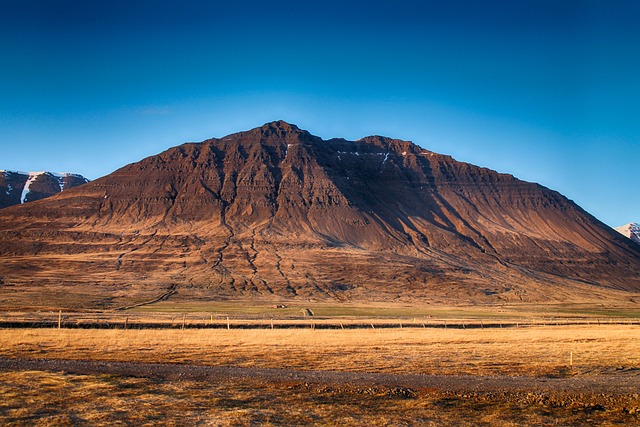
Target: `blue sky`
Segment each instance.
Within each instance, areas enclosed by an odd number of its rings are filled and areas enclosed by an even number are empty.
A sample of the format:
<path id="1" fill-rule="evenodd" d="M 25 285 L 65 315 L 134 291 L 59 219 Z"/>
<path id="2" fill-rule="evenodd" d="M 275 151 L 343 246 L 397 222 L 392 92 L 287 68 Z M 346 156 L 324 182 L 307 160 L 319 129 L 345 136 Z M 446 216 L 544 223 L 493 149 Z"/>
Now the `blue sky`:
<path id="1" fill-rule="evenodd" d="M 0 0 L 0 169 L 73 171 L 93 179 L 182 142 L 197 141 L 255 127 L 281 118 L 324 138 L 341 137 L 356 139 L 374 133 L 413 141 L 422 147 L 556 189 L 611 226 L 640 220 L 640 167 L 640 1 L 550 1 L 350 1 L 150 1 Z"/>

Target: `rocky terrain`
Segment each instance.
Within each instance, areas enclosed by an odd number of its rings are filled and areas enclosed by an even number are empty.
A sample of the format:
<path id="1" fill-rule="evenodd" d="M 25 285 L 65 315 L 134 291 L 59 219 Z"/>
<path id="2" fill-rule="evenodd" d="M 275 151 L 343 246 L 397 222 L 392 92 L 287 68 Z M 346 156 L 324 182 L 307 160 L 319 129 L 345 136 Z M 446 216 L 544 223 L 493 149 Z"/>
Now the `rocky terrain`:
<path id="1" fill-rule="evenodd" d="M 28 300 L 29 304 L 41 307 L 67 305 L 79 308 L 112 308 L 160 298 L 179 300 L 244 299 L 272 300 L 295 299 L 428 303 L 449 302 L 499 303 L 504 302 L 633 300 L 640 291 L 640 247 L 603 224 L 556 191 L 423 149 L 408 141 L 372 136 L 355 141 L 340 139 L 324 140 L 281 120 L 245 132 L 176 147 L 124 167 L 104 177 L 44 200 L 0 211 L 0 277 L 5 305 L 16 307 Z"/>
<path id="2" fill-rule="evenodd" d="M 619 232 L 625 236 L 638 243 L 640 243 L 640 224 L 636 223 L 631 223 L 615 228 L 615 230 Z"/>
<path id="3" fill-rule="evenodd" d="M 71 189 L 90 181 L 81 175 L 69 173 L 39 172 L 23 172 L 0 170 L 0 208 L 21 204 L 38 200 L 45 198 L 62 191 Z"/>

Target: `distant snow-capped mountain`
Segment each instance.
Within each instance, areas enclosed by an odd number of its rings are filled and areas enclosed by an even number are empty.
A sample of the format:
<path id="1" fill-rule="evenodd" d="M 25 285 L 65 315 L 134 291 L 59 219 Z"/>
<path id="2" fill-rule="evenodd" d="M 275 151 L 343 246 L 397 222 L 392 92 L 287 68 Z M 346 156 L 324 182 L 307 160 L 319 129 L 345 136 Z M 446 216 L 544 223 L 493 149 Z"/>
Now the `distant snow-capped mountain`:
<path id="1" fill-rule="evenodd" d="M 89 180 L 81 175 L 71 173 L 37 172 L 27 172 L 0 170 L 0 208 L 3 208 L 18 204 L 39 200 L 65 190 L 87 183 Z"/>
<path id="2" fill-rule="evenodd" d="M 630 223 L 625 225 L 615 228 L 615 230 L 629 238 L 634 241 L 640 243 L 640 223 Z"/>

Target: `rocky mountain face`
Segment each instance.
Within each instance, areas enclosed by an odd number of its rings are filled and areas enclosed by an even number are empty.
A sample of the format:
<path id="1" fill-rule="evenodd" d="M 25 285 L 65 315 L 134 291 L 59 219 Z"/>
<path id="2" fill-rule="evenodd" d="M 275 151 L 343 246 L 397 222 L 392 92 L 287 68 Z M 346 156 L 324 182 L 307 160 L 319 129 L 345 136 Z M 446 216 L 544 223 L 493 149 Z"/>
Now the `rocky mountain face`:
<path id="1" fill-rule="evenodd" d="M 630 223 L 625 225 L 615 228 L 615 230 L 634 241 L 640 244 L 640 224 L 636 223 Z"/>
<path id="2" fill-rule="evenodd" d="M 555 191 L 423 149 L 407 141 L 373 136 L 354 141 L 339 139 L 324 140 L 281 121 L 226 137 L 178 146 L 120 169 L 111 174 L 48 199 L 0 210 L 0 278 L 13 293 L 5 294 L 7 304 L 20 305 L 24 294 L 33 305 L 74 304 L 79 307 L 110 308 L 148 301 L 169 293 L 172 300 L 254 299 L 273 300 L 379 301 L 417 304 L 627 300 L 640 291 L 640 247 L 609 228 Z"/>
<path id="3" fill-rule="evenodd" d="M 90 181 L 81 175 L 68 173 L 40 172 L 21 172 L 0 170 L 0 208 L 6 207 L 42 199 L 62 191 L 70 189 L 89 182 Z"/>

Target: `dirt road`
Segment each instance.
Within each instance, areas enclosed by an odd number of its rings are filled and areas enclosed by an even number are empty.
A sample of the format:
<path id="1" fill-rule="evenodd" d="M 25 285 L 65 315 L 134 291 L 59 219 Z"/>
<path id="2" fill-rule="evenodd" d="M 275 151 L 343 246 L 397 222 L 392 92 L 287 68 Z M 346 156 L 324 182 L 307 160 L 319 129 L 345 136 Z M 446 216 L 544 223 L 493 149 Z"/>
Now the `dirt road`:
<path id="1" fill-rule="evenodd" d="M 157 363 L 114 362 L 87 360 L 0 358 L 0 370 L 27 370 L 62 371 L 75 374 L 114 374 L 118 375 L 169 380 L 183 380 L 216 381 L 249 379 L 267 382 L 293 382 L 323 385 L 371 386 L 392 387 L 411 389 L 430 389 L 443 392 L 464 393 L 492 393 L 496 392 L 525 393 L 534 391 L 538 393 L 553 395 L 582 396 L 586 395 L 612 397 L 627 396 L 637 398 L 640 391 L 640 370 L 634 369 L 619 370 L 606 375 L 547 378 L 493 376 L 418 375 L 377 373 L 256 368 L 225 366 L 209 366 Z"/>

